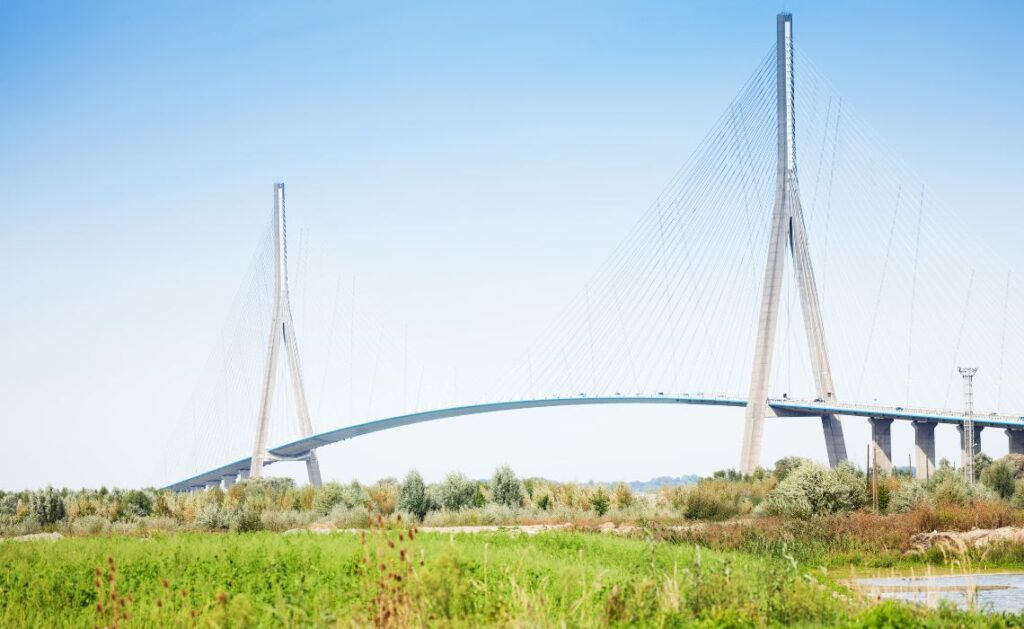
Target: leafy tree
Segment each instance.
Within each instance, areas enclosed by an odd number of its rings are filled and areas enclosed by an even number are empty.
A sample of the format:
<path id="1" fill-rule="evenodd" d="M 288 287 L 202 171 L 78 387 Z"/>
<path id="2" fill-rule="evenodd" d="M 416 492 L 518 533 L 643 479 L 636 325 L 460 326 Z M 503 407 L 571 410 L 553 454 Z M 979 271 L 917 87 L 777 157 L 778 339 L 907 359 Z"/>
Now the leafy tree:
<path id="1" fill-rule="evenodd" d="M 980 474 L 980 482 L 1004 499 L 1008 499 L 1013 496 L 1015 489 L 1015 480 L 1013 470 L 1009 464 L 1005 459 L 1001 459 L 987 466 Z"/>
<path id="2" fill-rule="evenodd" d="M 510 507 L 517 507 L 521 506 L 523 499 L 523 493 L 521 484 L 510 467 L 505 465 L 496 469 L 492 481 L 493 498 L 495 503 Z"/>
<path id="3" fill-rule="evenodd" d="M 982 474 L 989 466 L 993 464 L 993 459 L 988 455 L 983 452 L 979 452 L 974 459 L 974 469 L 975 481 L 980 480 Z"/>
<path id="4" fill-rule="evenodd" d="M 328 482 L 320 487 L 313 499 L 313 510 L 320 515 L 327 515 L 334 507 L 342 502 L 344 498 L 344 489 L 340 483 L 334 482 Z"/>
<path id="5" fill-rule="evenodd" d="M 399 510 L 404 511 L 415 516 L 422 521 L 429 510 L 430 505 L 426 490 L 426 487 L 421 476 L 418 471 L 413 470 L 407 474 L 399 490 L 398 505 Z"/>
<path id="6" fill-rule="evenodd" d="M 29 502 L 29 509 L 31 514 L 43 525 L 52 524 L 60 521 L 64 519 L 66 515 L 66 511 L 63 497 L 55 490 L 51 486 L 45 489 L 31 494 Z"/>
<path id="7" fill-rule="evenodd" d="M 17 514 L 18 500 L 18 496 L 15 494 L 5 494 L 0 500 L 0 515 L 13 516 Z"/>
<path id="8" fill-rule="evenodd" d="M 610 507 L 610 498 L 607 492 L 603 486 L 598 486 L 591 496 L 590 501 L 591 506 L 599 517 L 605 515 L 608 511 Z"/>
<path id="9" fill-rule="evenodd" d="M 153 508 L 153 501 L 149 495 L 145 492 L 140 490 L 133 490 L 125 493 L 122 499 L 125 508 L 125 512 L 129 515 L 137 517 L 149 516 Z"/>
<path id="10" fill-rule="evenodd" d="M 319 488 L 314 496 L 312 505 L 313 511 L 321 515 L 328 515 L 336 506 L 341 505 L 348 509 L 360 506 L 365 506 L 368 501 L 368 496 L 358 482 L 354 481 L 346 486 L 336 482 L 329 482 Z"/>
<path id="11" fill-rule="evenodd" d="M 790 472 L 803 465 L 810 462 L 808 459 L 792 456 L 794 457 L 785 457 L 775 462 L 774 469 L 774 474 L 779 482 L 781 482 L 786 479 Z"/>
<path id="12" fill-rule="evenodd" d="M 911 510 L 920 504 L 927 502 L 928 498 L 928 493 L 923 483 L 918 481 L 911 480 L 901 483 L 896 490 L 892 492 L 888 504 L 888 513 L 904 513 Z"/>
<path id="13" fill-rule="evenodd" d="M 462 473 L 450 473 L 438 487 L 438 499 L 442 507 L 450 511 L 455 511 L 472 506 L 478 490 L 476 484 L 470 481 Z"/>

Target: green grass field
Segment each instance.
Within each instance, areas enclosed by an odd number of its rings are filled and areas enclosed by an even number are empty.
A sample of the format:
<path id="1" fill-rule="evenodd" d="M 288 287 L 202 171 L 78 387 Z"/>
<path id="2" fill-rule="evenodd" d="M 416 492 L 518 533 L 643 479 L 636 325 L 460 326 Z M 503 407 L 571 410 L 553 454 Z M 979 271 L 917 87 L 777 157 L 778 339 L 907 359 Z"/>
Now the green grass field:
<path id="1" fill-rule="evenodd" d="M 547 533 L 531 536 L 516 533 L 416 534 L 412 540 L 404 528 L 384 532 L 282 535 L 273 533 L 233 534 L 193 533 L 151 537 L 96 536 L 50 541 L 0 543 L 0 624 L 6 627 L 123 626 L 449 626 L 512 625 L 545 626 L 950 626 L 1010 626 L 1024 619 L 963 613 L 950 610 L 926 612 L 892 604 L 878 606 L 843 589 L 824 569 L 801 565 L 796 560 L 698 548 L 692 545 L 629 539 L 597 533 Z"/>

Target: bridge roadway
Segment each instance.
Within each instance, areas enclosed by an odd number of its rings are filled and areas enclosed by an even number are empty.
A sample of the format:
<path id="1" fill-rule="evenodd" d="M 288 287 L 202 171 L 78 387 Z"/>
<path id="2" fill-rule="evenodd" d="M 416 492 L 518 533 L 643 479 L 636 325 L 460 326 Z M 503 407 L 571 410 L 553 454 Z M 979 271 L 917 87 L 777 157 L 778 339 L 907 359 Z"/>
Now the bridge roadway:
<path id="1" fill-rule="evenodd" d="M 745 407 L 748 400 L 738 397 L 693 395 L 674 396 L 659 394 L 652 395 L 592 397 L 580 396 L 486 403 L 420 412 L 377 420 L 320 433 L 269 449 L 267 463 L 302 460 L 313 449 L 363 435 L 419 423 L 462 416 L 532 408 L 622 404 L 675 404 L 738 407 Z M 962 431 L 963 415 L 946 410 L 881 406 L 849 403 L 783 399 L 770 399 L 768 405 L 776 417 L 816 417 L 827 414 L 869 418 L 872 423 L 872 433 L 885 469 L 891 466 L 891 448 L 888 429 L 893 420 L 914 421 L 919 469 L 925 469 L 926 474 L 934 468 L 934 427 L 940 423 L 957 425 Z M 183 491 L 230 484 L 239 478 L 247 478 L 250 467 L 251 456 L 166 486 L 170 490 Z M 1024 453 L 1024 417 L 991 413 L 975 415 L 976 432 L 986 427 L 1006 429 L 1010 439 L 1010 451 Z M 980 452 L 980 438 L 975 438 L 976 448 Z"/>

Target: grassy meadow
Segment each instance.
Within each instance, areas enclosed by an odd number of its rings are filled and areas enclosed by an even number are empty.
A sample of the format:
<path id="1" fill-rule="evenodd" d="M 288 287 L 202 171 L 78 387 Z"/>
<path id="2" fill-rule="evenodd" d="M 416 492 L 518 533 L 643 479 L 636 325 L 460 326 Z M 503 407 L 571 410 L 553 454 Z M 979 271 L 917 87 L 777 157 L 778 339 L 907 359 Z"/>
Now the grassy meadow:
<path id="1" fill-rule="evenodd" d="M 670 486 L 636 494 L 626 485 L 577 484 L 518 478 L 504 466 L 488 481 L 452 474 L 439 483 L 426 484 L 417 473 L 368 485 L 329 483 L 319 488 L 301 487 L 277 478 L 180 495 L 160 490 L 37 490 L 0 494 L 0 627 L 557 626 L 688 626 L 983 627 L 1024 626 L 1024 617 L 881 602 L 848 588 L 847 578 L 888 571 L 1024 570 L 1024 534 L 977 546 L 963 543 L 921 544 L 922 533 L 1024 526 L 1024 457 L 1013 455 L 997 461 L 980 461 L 977 485 L 945 465 L 924 483 L 899 473 L 871 478 L 847 463 L 832 470 L 799 459 L 786 459 L 749 477 L 725 470 L 690 486 Z M 470 533 L 458 526 L 490 526 Z"/>
<path id="2" fill-rule="evenodd" d="M 947 609 L 928 611 L 891 603 L 878 605 L 846 590 L 831 578 L 828 570 L 786 558 L 704 548 L 686 543 L 585 532 L 430 534 L 395 526 L 361 533 L 241 534 L 186 533 L 148 537 L 94 536 L 60 540 L 0 544 L 0 625 L 13 627 L 166 626 L 568 626 L 1009 626 L 1024 622 L 1024 618 L 973 614 Z"/>

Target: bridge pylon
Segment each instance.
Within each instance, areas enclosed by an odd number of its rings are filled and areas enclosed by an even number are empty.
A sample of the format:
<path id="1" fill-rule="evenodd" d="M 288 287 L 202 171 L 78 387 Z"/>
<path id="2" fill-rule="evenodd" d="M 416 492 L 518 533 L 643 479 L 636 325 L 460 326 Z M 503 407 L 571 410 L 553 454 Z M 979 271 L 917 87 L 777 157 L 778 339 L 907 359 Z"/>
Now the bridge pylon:
<path id="1" fill-rule="evenodd" d="M 250 478 L 261 478 L 265 463 L 274 460 L 267 450 L 269 422 L 277 371 L 277 362 L 283 345 L 287 358 L 301 436 L 308 437 L 313 434 L 312 425 L 303 382 L 294 325 L 291 311 L 288 287 L 285 200 L 284 183 L 274 183 L 274 220 L 275 280 L 274 299 L 263 384 L 250 471 Z M 321 483 L 321 474 L 315 450 L 311 450 L 304 457 L 310 484 L 318 487 Z"/>
<path id="2" fill-rule="evenodd" d="M 765 416 L 769 412 L 768 401 L 769 378 L 774 350 L 787 247 L 792 255 L 801 302 L 801 310 L 811 356 L 811 363 L 818 397 L 825 402 L 835 400 L 835 395 L 819 300 L 799 193 L 795 149 L 794 75 L 792 14 L 780 13 L 777 18 L 777 123 L 778 153 L 776 191 L 749 397 L 746 413 L 741 462 L 741 472 L 748 474 L 753 472 L 760 460 Z M 826 413 L 821 419 L 830 464 L 834 466 L 847 458 L 842 426 L 836 416 Z"/>

